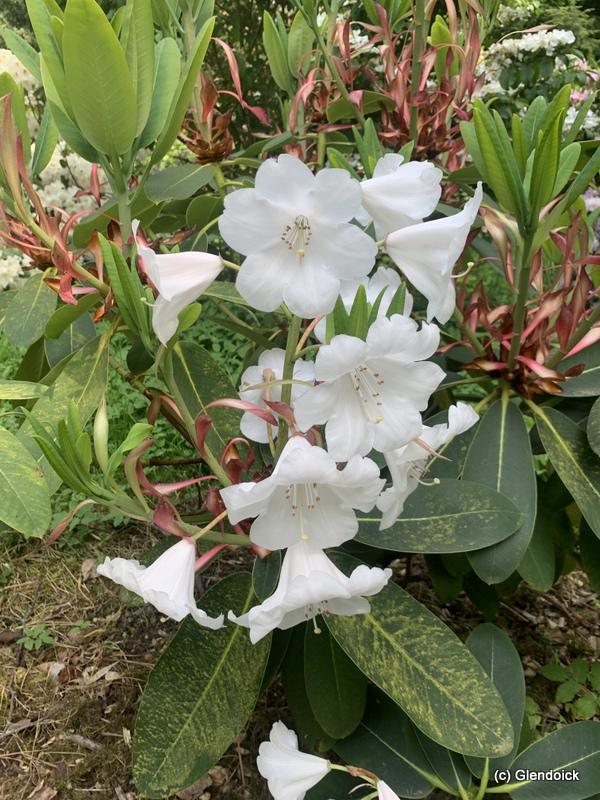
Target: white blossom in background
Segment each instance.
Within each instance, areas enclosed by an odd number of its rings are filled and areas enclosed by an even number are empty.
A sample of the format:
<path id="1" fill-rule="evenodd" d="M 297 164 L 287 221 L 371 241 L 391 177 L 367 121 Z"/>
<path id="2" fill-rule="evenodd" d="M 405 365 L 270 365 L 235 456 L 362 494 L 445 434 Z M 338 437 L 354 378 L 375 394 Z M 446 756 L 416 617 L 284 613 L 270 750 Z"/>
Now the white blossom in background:
<path id="1" fill-rule="evenodd" d="M 7 72 L 14 79 L 16 83 L 20 84 L 27 93 L 31 93 L 41 86 L 34 77 L 11 51 L 7 49 L 0 48 L 0 73 Z"/>
<path id="2" fill-rule="evenodd" d="M 275 800 L 303 800 L 305 793 L 327 775 L 330 769 L 329 760 L 300 752 L 298 748 L 298 740 L 296 734 L 279 721 L 272 726 L 269 742 L 264 742 L 260 745 L 257 766 L 260 773 L 268 782 L 269 789 Z"/>
<path id="3" fill-rule="evenodd" d="M 378 800 L 401 800 L 397 794 L 383 781 L 379 780 L 376 785 L 378 793 Z"/>
<path id="4" fill-rule="evenodd" d="M 72 214 L 86 210 L 94 210 L 98 207 L 95 200 L 91 195 L 75 196 L 79 189 L 87 190 L 90 186 L 90 178 L 91 164 L 75 153 L 69 152 L 64 143 L 59 142 L 48 164 L 40 174 L 39 179 L 42 185 L 37 191 L 44 206 L 48 208 L 54 207 L 62 209 L 68 214 Z M 99 179 L 101 183 L 107 181 L 103 172 L 100 168 L 99 173 Z"/>
<path id="5" fill-rule="evenodd" d="M 330 343 L 319 348 L 315 364 L 315 377 L 319 384 L 305 393 L 296 403 L 295 416 L 300 429 L 306 431 L 313 425 L 326 423 L 325 432 L 328 450 L 335 460 L 344 461 L 356 455 L 365 455 L 373 449 L 383 452 L 405 445 L 420 432 L 422 425 L 420 412 L 425 409 L 432 393 L 443 379 L 445 373 L 439 366 L 422 360 L 434 355 L 439 343 L 438 326 L 424 324 L 419 330 L 416 322 L 401 315 L 393 315 L 390 319 L 380 315 L 369 329 L 366 342 L 358 338 L 342 334 L 333 337 Z"/>
<path id="6" fill-rule="evenodd" d="M 441 195 L 441 187 L 442 171 L 429 162 L 412 162 L 404 163 L 404 158 L 400 154 L 388 153 L 376 163 L 372 179 L 363 180 L 360 185 L 362 193 L 362 211 L 357 218 L 362 225 L 374 220 L 377 239 L 383 238 L 389 233 L 420 222 L 434 212 Z"/>
<path id="7" fill-rule="evenodd" d="M 382 493 L 377 501 L 377 508 L 383 512 L 380 531 L 392 526 L 402 512 L 406 499 L 417 487 L 432 451 L 435 451 L 455 436 L 467 430 L 477 422 L 479 417 L 472 407 L 460 402 L 448 410 L 448 423 L 432 426 L 423 426 L 417 438 L 427 446 L 429 451 L 417 441 L 413 441 L 405 446 L 384 454 L 394 484 Z"/>
<path id="8" fill-rule="evenodd" d="M 282 379 L 285 356 L 285 350 L 274 348 L 261 353 L 257 365 L 247 368 L 241 378 L 239 397 L 267 409 L 265 401 L 267 391 L 270 401 L 280 402 L 282 386 L 278 385 L 268 388 L 252 389 L 247 388 L 265 383 L 270 374 L 271 379 L 278 380 Z M 276 439 L 278 432 L 278 427 L 270 424 L 251 413 L 247 412 L 242 416 L 240 427 L 244 436 L 254 441 L 265 443 L 269 442 L 268 429 L 270 426 L 272 438 Z M 314 384 L 314 362 L 305 362 L 302 358 L 294 361 L 293 379 Z M 291 402 L 292 408 L 295 402 L 309 387 L 298 384 L 292 384 Z"/>
<path id="9" fill-rule="evenodd" d="M 442 324 L 448 321 L 454 310 L 456 294 L 452 278 L 452 269 L 463 250 L 472 225 L 476 217 L 483 195 L 481 182 L 479 182 L 474 197 L 469 200 L 463 210 L 454 215 L 428 221 L 396 231 L 386 238 L 385 249 L 404 275 L 428 300 L 427 317 L 428 322 L 434 317 Z"/>
<path id="10" fill-rule="evenodd" d="M 220 232 L 227 244 L 246 257 L 237 276 L 236 286 L 241 295 L 254 307 L 263 311 L 273 311 L 284 301 L 297 316 L 309 318 L 328 313 L 334 308 L 342 280 L 360 279 L 366 277 L 372 268 L 377 251 L 376 243 L 358 227 L 349 223 L 359 211 L 361 200 L 360 185 L 343 169 L 323 169 L 315 176 L 307 166 L 293 156 L 285 154 L 262 164 L 256 175 L 255 188 L 234 191 L 225 198 L 225 210 L 219 221 Z"/>
<path id="11" fill-rule="evenodd" d="M 179 313 L 198 298 L 216 278 L 223 268 L 221 256 L 196 251 L 168 254 L 156 254 L 137 238 L 139 220 L 133 220 L 132 227 L 136 241 L 138 256 L 142 259 L 145 270 L 159 293 L 153 306 L 152 323 L 154 331 L 162 344 L 166 345 L 177 329 Z"/>
<path id="12" fill-rule="evenodd" d="M 14 251 L 4 250 L 0 246 L 0 290 L 14 288 L 18 287 L 24 279 L 22 275 L 24 268 L 30 264 L 30 258 L 21 253 L 15 253 Z"/>
<path id="13" fill-rule="evenodd" d="M 370 603 L 364 598 L 379 593 L 392 575 L 391 569 L 382 569 L 361 564 L 347 578 L 332 562 L 319 546 L 310 541 L 300 541 L 288 549 L 283 560 L 278 587 L 271 597 L 238 618 L 230 610 L 228 619 L 249 628 L 251 641 L 255 643 L 276 628 L 287 629 L 307 620 L 314 619 L 320 614 L 349 616 L 370 612 Z"/>
<path id="14" fill-rule="evenodd" d="M 104 563 L 97 567 L 97 572 L 139 595 L 163 614 L 177 621 L 182 621 L 189 613 L 202 626 L 217 629 L 224 625 L 224 615 L 211 619 L 203 610 L 197 608 L 194 598 L 194 582 L 196 554 L 196 544 L 188 539 L 182 539 L 168 549 L 148 567 L 141 566 L 139 561 L 120 558 L 111 559 L 106 557 Z"/>
<path id="15" fill-rule="evenodd" d="M 379 476 L 379 469 L 373 460 L 357 456 L 351 459 L 343 470 L 337 470 L 334 458 L 322 448 L 312 445 L 303 437 L 293 436 L 286 444 L 272 474 L 258 483 L 248 482 L 226 487 L 219 491 L 229 513 L 229 521 L 234 525 L 247 518 L 256 517 L 250 530 L 250 538 L 254 543 L 271 550 L 282 549 L 303 541 L 321 548 L 337 546 L 354 537 L 358 530 L 358 523 L 353 508 L 366 512 L 372 509 L 384 483 Z"/>

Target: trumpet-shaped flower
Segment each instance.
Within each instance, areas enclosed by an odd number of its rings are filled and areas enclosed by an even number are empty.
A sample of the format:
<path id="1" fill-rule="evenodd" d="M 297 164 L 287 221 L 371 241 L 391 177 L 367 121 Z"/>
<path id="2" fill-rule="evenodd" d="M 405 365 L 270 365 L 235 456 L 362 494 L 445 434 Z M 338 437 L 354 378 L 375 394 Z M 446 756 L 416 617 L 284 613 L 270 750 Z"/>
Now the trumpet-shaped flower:
<path id="1" fill-rule="evenodd" d="M 318 546 L 309 541 L 301 541 L 288 549 L 283 560 L 278 587 L 272 596 L 242 616 L 237 617 L 230 611 L 227 618 L 250 629 L 250 639 L 254 644 L 275 628 L 287 629 L 307 620 L 315 619 L 318 614 L 351 616 L 370 612 L 370 604 L 364 597 L 376 594 L 384 587 L 392 573 L 390 569 L 371 568 L 361 564 L 347 578 Z"/>
<path id="2" fill-rule="evenodd" d="M 417 440 L 411 442 L 405 446 L 384 454 L 394 484 L 382 493 L 377 502 L 377 506 L 383 513 L 380 530 L 391 527 L 402 512 L 406 499 L 416 488 L 430 456 L 430 450 L 435 451 L 455 436 L 467 430 L 478 421 L 478 415 L 469 405 L 460 402 L 448 409 L 448 424 L 440 424 L 433 427 L 423 426 Z M 419 442 L 424 443 L 429 450 L 424 448 Z"/>
<path id="3" fill-rule="evenodd" d="M 455 290 L 452 281 L 452 268 L 464 248 L 471 227 L 477 214 L 482 198 L 482 187 L 479 183 L 474 197 L 468 201 L 463 210 L 454 215 L 409 226 L 388 235 L 385 242 L 385 248 L 392 259 L 407 278 L 428 300 L 427 318 L 429 322 L 434 317 L 441 323 L 445 323 L 451 316 L 455 306 Z"/>
<path id="4" fill-rule="evenodd" d="M 261 775 L 268 780 L 269 789 L 275 800 L 303 800 L 307 791 L 327 775 L 330 769 L 329 761 L 320 757 L 300 752 L 298 748 L 298 740 L 296 734 L 279 721 L 274 723 L 270 735 L 270 741 L 261 743 L 257 760 L 257 767 Z"/>
<path id="5" fill-rule="evenodd" d="M 436 364 L 420 361 L 434 354 L 439 342 L 439 332 L 437 326 L 424 324 L 419 331 L 414 321 L 401 315 L 393 315 L 390 319 L 380 315 L 369 329 L 366 342 L 356 337 L 344 335 L 334 336 L 330 344 L 320 347 L 315 364 L 315 378 L 322 383 L 307 391 L 296 403 L 295 416 L 300 429 L 306 431 L 313 425 L 326 423 L 325 433 L 329 453 L 338 461 L 344 461 L 357 454 L 365 455 L 372 449 L 385 452 L 405 445 L 421 432 L 422 426 L 420 411 L 426 408 L 429 397 L 444 377 L 444 371 Z"/>
<path id="6" fill-rule="evenodd" d="M 251 402 L 264 408 L 266 399 L 273 401 L 281 401 L 281 385 L 266 388 L 250 389 L 248 387 L 267 383 L 269 376 L 273 381 L 282 379 L 285 356 L 285 350 L 275 348 L 270 350 L 263 351 L 258 360 L 258 365 L 247 368 L 242 375 L 239 394 L 240 398 Z M 247 411 L 242 417 L 240 427 L 244 436 L 257 442 L 265 443 L 269 442 L 268 423 Z M 299 359 L 294 362 L 293 379 L 310 383 L 314 383 L 314 363 Z M 291 401 L 292 407 L 295 402 L 309 387 L 295 383 L 292 387 Z M 270 425 L 272 437 L 276 439 L 278 431 L 277 426 Z"/>
<path id="7" fill-rule="evenodd" d="M 377 237 L 381 238 L 394 231 L 419 223 L 434 211 L 440 198 L 442 171 L 431 163 L 414 161 L 404 164 L 402 155 L 389 153 L 377 162 L 372 178 L 361 182 L 363 213 L 356 218 L 363 224 L 370 219 L 374 220 Z"/>
<path id="8" fill-rule="evenodd" d="M 378 780 L 376 786 L 378 793 L 378 800 L 400 800 L 399 796 L 383 781 Z"/>
<path id="9" fill-rule="evenodd" d="M 137 252 L 142 261 L 146 271 L 159 293 L 153 307 L 152 326 L 159 340 L 166 345 L 177 329 L 179 313 L 198 298 L 216 278 L 223 268 L 223 263 L 220 256 L 202 252 L 187 252 L 171 254 L 156 254 L 136 238 Z M 132 225 L 135 237 L 140 223 L 135 219 Z"/>
<path id="10" fill-rule="evenodd" d="M 220 234 L 232 248 L 247 256 L 238 274 L 236 285 L 241 295 L 256 309 L 273 312 L 283 300 L 296 315 L 312 318 L 332 311 L 339 291 L 341 280 L 365 278 L 373 264 L 378 249 L 372 239 L 359 228 L 349 223 L 359 211 L 361 200 L 360 185 L 342 169 L 323 169 L 315 177 L 307 166 L 293 156 L 283 154 L 276 160 L 266 161 L 257 171 L 254 189 L 240 189 L 225 198 L 225 210 L 219 221 Z"/>
<path id="11" fill-rule="evenodd" d="M 381 316 L 386 314 L 394 297 L 401 283 L 400 277 L 397 271 L 391 268 L 379 267 L 372 277 L 358 281 L 342 281 L 340 289 L 340 296 L 347 312 L 350 313 L 357 292 L 360 285 L 365 287 L 367 302 L 373 306 L 382 291 L 384 292 L 379 306 L 378 312 Z M 314 332 L 319 341 L 326 342 L 326 319 L 322 319 L 315 325 Z M 406 291 L 403 316 L 410 316 L 413 306 L 412 296 Z"/>
<path id="12" fill-rule="evenodd" d="M 111 559 L 106 557 L 104 563 L 97 567 L 97 572 L 139 595 L 163 614 L 179 622 L 190 613 L 199 624 L 212 629 L 218 629 L 224 625 L 224 615 L 212 619 L 202 610 L 197 608 L 194 598 L 194 571 L 196 556 L 196 545 L 191 539 L 182 539 L 170 548 L 148 567 L 141 566 L 139 561 L 120 558 Z"/>
<path id="13" fill-rule="evenodd" d="M 312 446 L 302 437 L 294 436 L 286 443 L 272 475 L 257 483 L 243 483 L 223 488 L 220 493 L 229 513 L 229 520 L 233 525 L 248 517 L 257 517 L 250 528 L 250 537 L 254 543 L 271 550 L 282 549 L 306 540 L 320 548 L 336 546 L 354 537 L 359 528 L 353 508 L 367 512 L 372 509 L 384 483 L 379 477 L 379 469 L 373 460 L 356 456 L 340 471 L 331 455 L 320 447 Z"/>

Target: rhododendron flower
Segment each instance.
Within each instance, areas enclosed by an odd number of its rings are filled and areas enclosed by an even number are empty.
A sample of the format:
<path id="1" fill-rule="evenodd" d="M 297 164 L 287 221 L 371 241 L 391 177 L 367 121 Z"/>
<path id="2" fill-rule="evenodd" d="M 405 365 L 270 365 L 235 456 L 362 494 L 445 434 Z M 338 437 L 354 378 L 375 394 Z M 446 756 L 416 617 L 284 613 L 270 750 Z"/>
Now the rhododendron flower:
<path id="1" fill-rule="evenodd" d="M 389 153 L 379 160 L 375 167 L 372 178 L 361 182 L 363 213 L 356 218 L 363 224 L 373 219 L 377 237 L 382 238 L 389 233 L 421 222 L 434 211 L 441 196 L 441 188 L 440 184 L 443 174 L 441 170 L 430 163 L 413 161 L 405 164 L 403 157 L 398 154 Z"/>
<path id="2" fill-rule="evenodd" d="M 376 786 L 378 793 L 378 800 L 400 800 L 399 796 L 383 781 L 378 780 Z"/>
<path id="3" fill-rule="evenodd" d="M 163 614 L 179 622 L 190 613 L 200 625 L 216 630 L 224 625 L 224 615 L 213 619 L 197 607 L 194 598 L 194 570 L 196 558 L 196 545 L 191 539 L 182 539 L 170 548 L 148 567 L 141 566 L 139 561 L 120 558 L 111 559 L 106 557 L 104 563 L 97 567 L 97 572 L 139 595 Z"/>
<path id="4" fill-rule="evenodd" d="M 371 568 L 361 564 L 347 577 L 340 571 L 320 548 L 310 541 L 301 541 L 288 549 L 283 560 L 278 587 L 272 596 L 242 616 L 237 617 L 230 611 L 228 615 L 229 619 L 250 629 L 250 639 L 254 644 L 275 628 L 287 629 L 309 619 L 314 619 L 318 614 L 351 616 L 370 612 L 370 603 L 364 598 L 380 592 L 392 574 L 391 569 Z"/>
<path id="5" fill-rule="evenodd" d="M 405 446 L 384 454 L 394 484 L 382 493 L 377 502 L 377 506 L 383 513 L 380 530 L 391 527 L 402 512 L 406 499 L 417 487 L 427 461 L 431 454 L 417 441 L 413 441 Z M 472 407 L 460 402 L 448 409 L 448 423 L 423 427 L 417 438 L 434 451 L 455 436 L 467 430 L 475 424 L 479 417 Z"/>
<path id="6" fill-rule="evenodd" d="M 241 399 L 249 401 L 261 407 L 266 408 L 265 402 L 267 391 L 269 401 L 281 401 L 281 385 L 266 388 L 254 389 L 247 389 L 246 387 L 264 384 L 269 376 L 269 371 L 272 380 L 280 380 L 283 374 L 285 351 L 281 349 L 275 348 L 270 350 L 262 351 L 258 361 L 258 365 L 247 368 L 242 375 L 239 395 Z M 252 413 L 247 412 L 242 416 L 240 427 L 244 436 L 257 442 L 265 443 L 269 441 L 268 430 L 269 424 Z M 293 379 L 310 383 L 314 383 L 314 362 L 306 362 L 301 359 L 294 361 Z M 291 405 L 310 387 L 299 384 L 292 384 Z M 276 438 L 278 433 L 278 426 L 271 425 L 272 438 Z"/>
<path id="7" fill-rule="evenodd" d="M 179 313 L 198 298 L 216 278 L 223 268 L 223 263 L 220 256 L 202 252 L 188 252 L 168 254 L 156 254 L 136 238 L 137 253 L 142 260 L 146 271 L 159 293 L 153 307 L 152 326 L 159 340 L 166 345 L 177 329 Z M 139 224 L 138 220 L 134 220 L 132 227 L 136 237 Z"/>
<path id="8" fill-rule="evenodd" d="M 298 749 L 298 740 L 296 734 L 285 726 L 282 722 L 275 722 L 271 730 L 269 742 L 263 742 L 260 746 L 257 761 L 257 767 L 261 775 L 268 780 L 269 789 L 275 800 L 303 800 L 307 791 L 319 782 L 330 770 L 329 761 L 314 755 L 302 753 Z"/>
<path id="9" fill-rule="evenodd" d="M 340 289 L 340 296 L 347 312 L 350 313 L 357 292 L 360 285 L 364 286 L 368 303 L 373 305 L 383 290 L 384 291 L 378 310 L 378 314 L 382 315 L 386 314 L 395 295 L 401 284 L 401 280 L 397 271 L 391 268 L 379 267 L 372 277 L 358 281 L 342 281 Z M 314 332 L 319 341 L 326 342 L 326 319 L 322 319 L 315 325 Z M 412 313 L 413 303 L 411 295 L 406 291 L 403 316 L 408 316 Z"/>
<path id="10" fill-rule="evenodd" d="M 220 232 L 227 244 L 247 257 L 241 266 L 236 283 L 238 291 L 256 309 L 273 312 L 284 300 L 293 313 L 310 319 L 333 310 L 340 287 L 340 281 L 366 277 L 373 265 L 377 250 L 374 241 L 358 227 L 349 223 L 359 211 L 361 200 L 360 185 L 343 169 L 324 169 L 313 175 L 309 168 L 293 156 L 284 154 L 276 160 L 268 160 L 257 171 L 254 189 L 243 189 L 232 192 L 225 199 L 225 210 L 219 221 Z"/>
<path id="11" fill-rule="evenodd" d="M 390 256 L 406 277 L 429 301 L 427 312 L 427 321 L 435 317 L 440 323 L 445 323 L 452 315 L 455 305 L 455 290 L 452 280 L 452 268 L 464 248 L 471 227 L 476 217 L 482 198 L 482 187 L 479 183 L 474 197 L 468 201 L 463 210 L 454 215 L 421 223 L 398 230 L 388 235 L 385 242 L 385 248 Z"/>
<path id="12" fill-rule="evenodd" d="M 371 511 L 384 482 L 379 476 L 379 468 L 372 460 L 357 456 L 349 461 L 344 470 L 337 470 L 334 458 L 322 448 L 310 445 L 306 439 L 293 435 L 285 446 L 272 474 L 262 481 L 237 484 L 219 490 L 229 513 L 229 520 L 233 525 L 248 517 L 257 517 L 252 524 L 249 536 L 254 543 L 271 550 L 289 547 L 301 541 L 308 541 L 320 548 L 336 546 L 354 537 L 359 528 L 353 509 Z"/>
<path id="13" fill-rule="evenodd" d="M 414 321 L 401 315 L 393 315 L 390 319 L 380 315 L 369 329 L 366 342 L 356 337 L 344 335 L 334 336 L 330 344 L 320 347 L 315 364 L 315 378 L 322 383 L 307 391 L 296 403 L 295 416 L 300 429 L 306 431 L 313 425 L 326 423 L 325 433 L 329 453 L 338 461 L 344 461 L 357 454 L 364 455 L 374 448 L 382 453 L 404 445 L 420 434 L 422 426 L 420 411 L 425 409 L 431 394 L 443 379 L 445 373 L 438 365 L 420 361 L 433 355 L 439 343 L 439 329 L 434 325 L 423 324 L 420 331 Z"/>

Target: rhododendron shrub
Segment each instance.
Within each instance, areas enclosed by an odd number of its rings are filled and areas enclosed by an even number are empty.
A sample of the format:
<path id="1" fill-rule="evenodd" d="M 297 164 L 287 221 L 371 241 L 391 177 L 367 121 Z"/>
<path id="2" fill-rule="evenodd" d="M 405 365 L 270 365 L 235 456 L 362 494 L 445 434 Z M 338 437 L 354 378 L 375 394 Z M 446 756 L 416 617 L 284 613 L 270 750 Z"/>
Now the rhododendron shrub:
<path id="1" fill-rule="evenodd" d="M 509 638 L 491 624 L 480 625 L 464 643 L 406 591 L 412 554 L 423 555 L 435 588 L 446 598 L 463 587 L 491 621 L 504 592 L 524 578 L 542 592 L 551 587 L 575 538 L 569 527 L 578 519 L 578 556 L 588 569 L 600 553 L 598 359 L 599 320 L 597 256 L 590 255 L 588 229 L 580 197 L 599 169 L 600 154 L 577 143 L 577 124 L 563 137 L 569 94 L 535 103 L 507 134 L 500 117 L 475 98 L 482 84 L 474 71 L 485 26 L 477 2 L 434 19 L 420 1 L 410 22 L 386 3 L 358 5 L 346 21 L 308 1 L 276 20 L 264 16 L 264 44 L 274 83 L 285 92 L 281 113 L 248 103 L 237 55 L 221 37 L 213 41 L 227 61 L 228 73 L 216 77 L 206 56 L 215 24 L 211 2 L 180 0 L 166 16 L 151 0 L 132 0 L 109 20 L 94 0 L 67 0 L 65 10 L 46 0 L 26 0 L 40 52 L 10 33 L 6 41 L 40 84 L 47 105 L 33 148 L 23 93 L 6 77 L 0 117 L 0 238 L 26 256 L 32 273 L 18 292 L 0 295 L 4 337 L 25 352 L 18 374 L 0 382 L 1 397 L 21 402 L 18 429 L 0 428 L 2 467 L 0 521 L 27 536 L 56 541 L 83 505 L 94 503 L 155 526 L 164 535 L 151 551 L 125 560 L 114 536 L 98 572 L 181 624 L 150 675 L 137 718 L 133 749 L 133 778 L 144 797 L 167 797 L 198 781 L 236 739 L 279 668 L 298 735 L 277 721 L 257 763 L 276 800 L 352 795 L 369 798 L 424 797 L 436 788 L 465 800 L 505 791 L 525 800 L 539 796 L 532 779 L 510 784 L 511 770 L 555 770 L 577 761 L 582 778 L 573 800 L 594 795 L 599 733 L 594 723 L 568 726 L 520 751 L 525 694 L 519 657 Z M 49 205 L 34 177 L 59 136 L 89 167 L 93 214 Z M 116 447 L 110 434 L 106 392 L 108 370 L 115 370 L 148 404 Z M 209 318 L 242 339 L 239 369 L 196 343 Z M 178 476 L 168 482 L 149 469 L 158 418 L 173 431 L 168 441 Z M 567 498 L 558 513 L 568 533 L 560 546 L 540 522 L 548 494 Z M 52 494 L 64 482 L 80 503 L 51 531 Z M 236 139 L 233 107 L 256 138 L 248 147 Z M 482 280 L 492 269 L 504 283 L 501 303 Z M 184 164 L 167 165 L 178 136 L 190 153 Z M 360 56 L 363 45 L 384 69 L 385 81 Z M 352 26 L 368 38 L 353 51 Z M 195 597 L 201 573 L 210 589 Z"/>

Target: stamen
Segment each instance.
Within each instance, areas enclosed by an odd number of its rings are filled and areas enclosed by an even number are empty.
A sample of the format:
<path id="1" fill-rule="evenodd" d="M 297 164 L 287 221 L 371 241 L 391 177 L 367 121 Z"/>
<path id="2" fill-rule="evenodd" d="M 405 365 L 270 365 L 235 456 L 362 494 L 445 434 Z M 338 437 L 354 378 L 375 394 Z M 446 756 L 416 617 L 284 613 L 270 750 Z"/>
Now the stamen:
<path id="1" fill-rule="evenodd" d="M 383 416 L 376 411 L 384 406 L 380 399 L 380 392 L 375 391 L 370 378 L 379 378 L 379 373 L 374 373 L 366 364 L 361 364 L 354 370 L 349 373 L 355 390 L 359 393 L 363 408 L 369 421 L 374 424 L 378 424 L 383 420 Z M 385 381 L 382 379 L 374 381 L 377 386 L 384 385 Z M 375 413 L 372 413 L 369 406 L 374 407 Z"/>
<path id="2" fill-rule="evenodd" d="M 284 230 L 280 238 L 287 246 L 290 251 L 298 244 L 296 251 L 299 257 L 299 265 L 302 266 L 302 260 L 306 254 L 306 249 L 310 243 L 312 233 L 309 221 L 305 215 L 298 215 L 295 219 L 293 225 L 287 225 Z"/>

